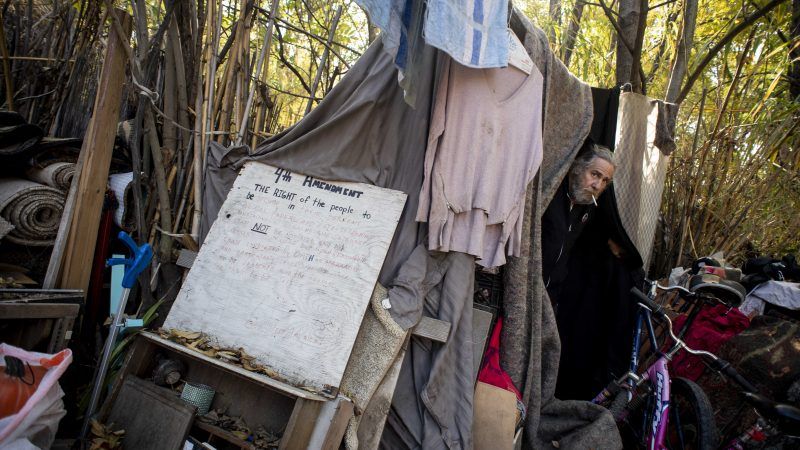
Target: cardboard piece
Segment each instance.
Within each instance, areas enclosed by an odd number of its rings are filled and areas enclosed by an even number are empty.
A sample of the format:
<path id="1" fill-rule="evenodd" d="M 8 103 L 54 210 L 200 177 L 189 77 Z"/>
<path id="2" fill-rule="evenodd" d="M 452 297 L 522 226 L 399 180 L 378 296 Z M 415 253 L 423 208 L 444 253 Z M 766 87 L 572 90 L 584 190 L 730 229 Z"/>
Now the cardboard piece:
<path id="1" fill-rule="evenodd" d="M 473 440 L 474 450 L 510 450 L 514 447 L 515 427 L 517 418 L 516 395 L 510 391 L 482 382 L 478 382 L 475 389 L 474 404 Z"/>

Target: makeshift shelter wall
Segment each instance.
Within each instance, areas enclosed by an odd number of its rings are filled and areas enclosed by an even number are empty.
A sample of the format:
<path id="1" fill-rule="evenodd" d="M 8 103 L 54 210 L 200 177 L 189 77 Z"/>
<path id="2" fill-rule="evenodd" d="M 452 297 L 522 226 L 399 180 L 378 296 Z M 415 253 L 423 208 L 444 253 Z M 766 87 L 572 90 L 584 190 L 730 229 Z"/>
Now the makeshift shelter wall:
<path id="1" fill-rule="evenodd" d="M 416 109 L 409 108 L 404 102 L 392 63 L 379 42 L 373 44 L 342 80 L 310 114 L 293 127 L 262 144 L 250 155 L 246 146 L 228 149 L 212 144 L 209 151 L 203 199 L 204 216 L 202 234 L 208 231 L 240 167 L 247 161 L 256 160 L 328 180 L 364 182 L 403 191 L 410 196 L 378 281 L 390 287 L 400 265 L 407 260 L 419 239 L 419 226 L 413 221 L 421 181 L 434 72 L 433 51 L 426 47 L 425 75 L 418 89 Z M 523 234 L 523 257 L 510 259 L 506 273 L 506 324 L 503 337 L 503 364 L 523 393 L 528 412 L 525 427 L 525 447 L 541 448 L 557 440 L 566 448 L 583 447 L 615 448 L 621 445 L 614 420 L 604 408 L 586 402 L 560 401 L 553 397 L 559 357 L 559 341 L 552 309 L 545 295 L 541 278 L 540 217 L 589 131 L 592 115 L 590 88 L 570 74 L 549 48 L 545 34 L 514 9 L 512 26 L 544 77 L 544 160 L 539 174 L 529 188 L 526 199 L 526 216 Z"/>

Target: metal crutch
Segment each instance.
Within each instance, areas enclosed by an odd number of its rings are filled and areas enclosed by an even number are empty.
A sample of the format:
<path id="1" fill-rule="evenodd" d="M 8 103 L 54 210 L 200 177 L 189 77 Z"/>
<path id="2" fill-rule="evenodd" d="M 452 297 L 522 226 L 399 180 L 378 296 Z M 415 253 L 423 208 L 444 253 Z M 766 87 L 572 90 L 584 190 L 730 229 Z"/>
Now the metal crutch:
<path id="1" fill-rule="evenodd" d="M 132 258 L 111 258 L 106 261 L 106 267 L 123 264 L 125 268 L 122 284 L 123 290 L 105 343 L 100 364 L 97 368 L 90 402 L 85 415 L 80 437 L 85 438 L 88 432 L 90 421 L 96 410 L 108 368 L 111 352 L 121 327 L 125 325 L 123 316 L 131 289 L 136 283 L 138 277 L 150 262 L 153 255 L 152 248 L 148 243 L 138 246 L 126 232 L 122 231 L 117 235 L 129 248 L 132 253 Z"/>

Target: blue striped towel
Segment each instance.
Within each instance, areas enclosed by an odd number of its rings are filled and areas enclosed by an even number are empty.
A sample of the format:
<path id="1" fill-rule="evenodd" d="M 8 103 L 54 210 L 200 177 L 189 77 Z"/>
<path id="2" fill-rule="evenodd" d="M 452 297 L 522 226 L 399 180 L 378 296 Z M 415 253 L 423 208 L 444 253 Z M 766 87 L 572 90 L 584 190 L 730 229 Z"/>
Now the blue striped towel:
<path id="1" fill-rule="evenodd" d="M 424 21 L 423 37 L 427 43 L 446 52 L 456 61 L 468 67 L 481 68 L 506 67 L 508 63 L 508 43 L 507 24 L 508 4 L 506 0 L 428 0 Z M 423 0 L 357 0 L 358 4 L 367 11 L 371 19 L 383 32 L 382 40 L 387 51 L 395 56 L 395 62 L 401 71 L 405 69 L 408 57 L 408 44 L 414 37 L 409 35 L 418 31 L 414 25 L 412 10 L 419 10 L 413 5 Z"/>

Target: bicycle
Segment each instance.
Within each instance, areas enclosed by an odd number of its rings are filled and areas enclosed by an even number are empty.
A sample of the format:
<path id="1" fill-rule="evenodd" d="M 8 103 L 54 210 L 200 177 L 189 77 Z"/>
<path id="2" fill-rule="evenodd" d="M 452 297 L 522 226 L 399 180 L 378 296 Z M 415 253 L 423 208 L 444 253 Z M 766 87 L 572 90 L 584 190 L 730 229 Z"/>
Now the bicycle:
<path id="1" fill-rule="evenodd" d="M 674 334 L 671 321 L 656 303 L 634 287 L 631 292 L 638 297 L 638 305 L 631 354 L 629 371 L 620 378 L 614 381 L 593 399 L 594 403 L 607 405 L 629 441 L 648 448 L 713 448 L 718 438 L 710 403 L 701 388 L 692 381 L 684 378 L 670 378 L 668 364 L 677 352 L 683 349 L 693 354 L 700 354 L 704 352 L 691 349 L 681 339 L 696 315 L 697 307 L 689 316 L 679 338 Z M 644 370 L 637 374 L 643 329 L 646 327 L 652 350 L 660 349 L 652 318 L 654 314 L 667 322 L 667 330 L 674 343 L 668 350 L 658 353 L 659 357 Z M 704 293 L 693 292 L 681 287 L 664 287 L 650 281 L 649 295 L 654 299 L 658 288 L 666 292 L 678 291 L 685 299 L 693 301 L 714 301 L 714 297 Z"/>
<path id="2" fill-rule="evenodd" d="M 780 430 L 788 433 L 800 431 L 800 409 L 770 401 L 764 397 L 726 361 L 707 351 L 690 349 L 681 339 L 690 326 L 699 308 L 694 308 L 678 336 L 674 333 L 671 320 L 664 312 L 661 306 L 653 301 L 658 289 L 667 292 L 677 291 L 683 298 L 690 301 L 717 302 L 730 305 L 705 292 L 694 292 L 678 286 L 664 287 L 650 281 L 649 297 L 634 287 L 630 292 L 637 297 L 638 309 L 632 349 L 630 371 L 604 389 L 592 402 L 608 406 L 618 424 L 630 434 L 629 439 L 639 446 L 645 446 L 650 449 L 681 448 L 713 449 L 717 447 L 719 440 L 712 409 L 707 397 L 700 387 L 690 380 L 678 377 L 670 378 L 667 363 L 682 349 L 692 354 L 710 359 L 712 368 L 740 386 L 747 400 L 753 404 L 761 416 L 766 418 L 765 424 L 754 424 L 753 430 Z M 641 373 L 637 374 L 643 321 L 647 329 L 653 349 L 659 349 L 652 321 L 653 314 L 666 323 L 666 329 L 674 344 L 667 350 L 658 353 L 658 358 Z M 736 443 L 732 443 L 726 448 L 737 449 Z"/>

